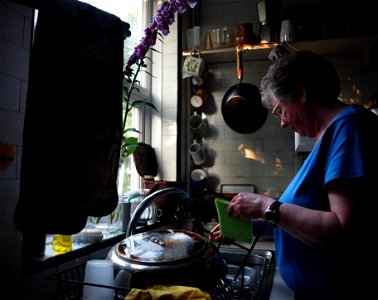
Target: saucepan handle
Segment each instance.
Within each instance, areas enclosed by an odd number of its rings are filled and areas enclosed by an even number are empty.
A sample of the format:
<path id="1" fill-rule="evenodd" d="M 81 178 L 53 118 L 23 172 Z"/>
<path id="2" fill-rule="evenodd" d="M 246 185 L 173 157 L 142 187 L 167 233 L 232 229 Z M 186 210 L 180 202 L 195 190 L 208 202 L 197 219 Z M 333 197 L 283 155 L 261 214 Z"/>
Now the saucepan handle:
<path id="1" fill-rule="evenodd" d="M 240 82 L 241 83 L 243 79 L 243 68 L 242 53 L 243 51 L 241 47 L 236 47 L 237 65 L 237 75 Z"/>

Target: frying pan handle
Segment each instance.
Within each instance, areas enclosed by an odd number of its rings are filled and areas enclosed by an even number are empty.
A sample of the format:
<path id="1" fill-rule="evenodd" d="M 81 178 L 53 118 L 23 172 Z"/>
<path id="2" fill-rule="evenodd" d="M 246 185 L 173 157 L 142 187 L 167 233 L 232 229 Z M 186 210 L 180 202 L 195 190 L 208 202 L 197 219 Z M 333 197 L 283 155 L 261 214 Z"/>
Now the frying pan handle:
<path id="1" fill-rule="evenodd" d="M 242 48 L 240 47 L 236 47 L 237 65 L 237 75 L 240 82 L 242 82 L 243 78 L 243 70 L 242 53 Z"/>

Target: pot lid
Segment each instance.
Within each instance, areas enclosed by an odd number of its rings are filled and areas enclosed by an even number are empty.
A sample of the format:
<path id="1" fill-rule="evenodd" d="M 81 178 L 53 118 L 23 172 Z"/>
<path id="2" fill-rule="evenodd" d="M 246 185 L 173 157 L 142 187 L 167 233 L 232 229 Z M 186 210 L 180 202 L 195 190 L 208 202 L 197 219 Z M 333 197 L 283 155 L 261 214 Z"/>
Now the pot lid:
<path id="1" fill-rule="evenodd" d="M 182 230 L 166 230 L 164 231 L 153 231 L 136 234 L 129 237 L 120 242 L 118 246 L 118 255 L 124 259 L 130 261 L 151 264 L 170 263 L 174 261 L 185 259 L 203 252 L 207 244 L 205 238 L 200 235 L 193 232 Z"/>

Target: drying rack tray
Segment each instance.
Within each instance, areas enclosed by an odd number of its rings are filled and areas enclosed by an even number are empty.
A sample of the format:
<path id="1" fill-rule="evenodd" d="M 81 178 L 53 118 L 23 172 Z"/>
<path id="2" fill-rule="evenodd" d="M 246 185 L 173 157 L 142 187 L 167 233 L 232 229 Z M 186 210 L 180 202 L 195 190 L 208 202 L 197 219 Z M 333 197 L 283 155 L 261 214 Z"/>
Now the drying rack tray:
<path id="1" fill-rule="evenodd" d="M 84 278 L 86 262 L 85 262 L 59 272 L 52 274 L 46 278 L 57 283 L 57 292 L 59 300 L 83 300 L 83 289 L 84 285 L 89 285 L 98 287 L 109 288 L 114 290 L 114 300 L 125 299 L 125 296 L 130 292 L 131 288 L 93 284 L 84 282 Z M 222 281 L 220 285 L 216 289 L 211 292 L 211 296 L 212 300 L 227 300 L 229 299 L 248 300 L 252 298 L 248 297 L 240 297 L 240 295 L 236 295 L 234 291 L 229 282 Z"/>
<path id="2" fill-rule="evenodd" d="M 123 299 L 131 289 L 129 288 L 88 283 L 84 282 L 84 278 L 86 262 L 84 262 L 59 272 L 52 274 L 46 278 L 57 283 L 57 289 L 59 297 L 58 299 L 65 300 L 82 300 L 83 294 L 83 286 L 87 285 L 105 288 L 114 289 L 114 299 Z"/>

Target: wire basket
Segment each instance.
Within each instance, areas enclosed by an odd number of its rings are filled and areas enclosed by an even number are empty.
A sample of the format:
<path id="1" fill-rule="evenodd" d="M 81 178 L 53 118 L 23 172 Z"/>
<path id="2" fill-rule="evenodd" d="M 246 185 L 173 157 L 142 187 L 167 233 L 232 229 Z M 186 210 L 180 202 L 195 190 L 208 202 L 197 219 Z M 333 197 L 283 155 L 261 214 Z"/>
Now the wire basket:
<path id="1" fill-rule="evenodd" d="M 98 284 L 88 283 L 84 282 L 84 278 L 86 262 L 82 263 L 62 271 L 52 274 L 46 278 L 57 283 L 57 291 L 59 296 L 58 300 L 79 300 L 83 299 L 83 289 L 84 285 L 95 286 L 97 287 L 113 289 L 114 291 L 114 299 L 124 299 L 125 297 L 131 289 L 124 287 L 110 286 Z"/>

